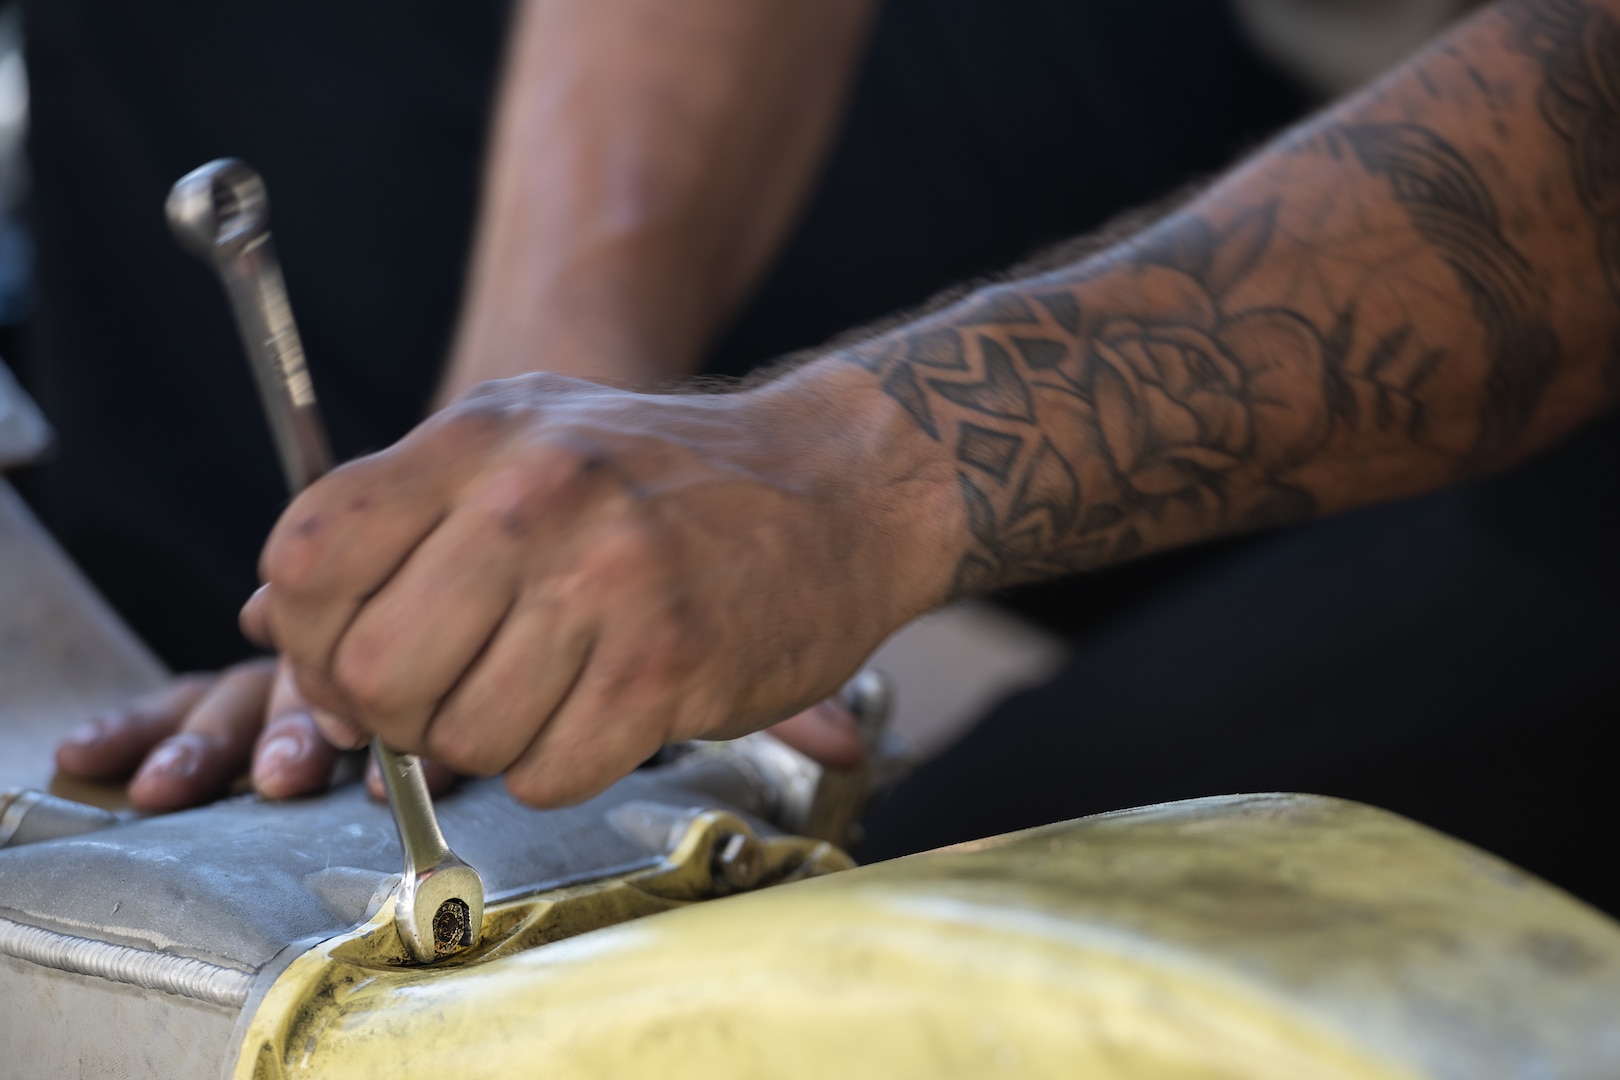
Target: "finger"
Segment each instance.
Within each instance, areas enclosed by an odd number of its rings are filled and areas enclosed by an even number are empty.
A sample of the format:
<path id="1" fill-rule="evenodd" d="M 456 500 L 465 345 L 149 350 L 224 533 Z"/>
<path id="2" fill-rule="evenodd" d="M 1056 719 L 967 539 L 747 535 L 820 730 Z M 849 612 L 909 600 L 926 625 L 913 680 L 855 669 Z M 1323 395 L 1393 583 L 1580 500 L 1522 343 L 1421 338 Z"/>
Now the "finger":
<path id="1" fill-rule="evenodd" d="M 422 749 L 427 757 L 445 763 L 465 775 L 492 776 L 503 772 L 519 758 L 562 703 L 588 662 L 594 640 L 589 628 L 568 625 L 560 603 L 528 593 L 519 600 L 483 653 L 433 714 L 424 733 Z"/>
<path id="2" fill-rule="evenodd" d="M 362 608 L 339 642 L 332 665 L 338 688 L 357 710 L 351 717 L 385 738 L 392 747 L 417 748 L 430 716 L 493 639 L 512 605 L 517 583 L 506 568 L 512 561 L 502 557 L 511 541 L 492 536 L 487 517 L 474 507 L 454 513 L 418 546 L 402 566 Z"/>
<path id="3" fill-rule="evenodd" d="M 56 764 L 64 774 L 89 780 L 117 780 L 127 778 L 157 744 L 178 730 L 184 718 L 215 682 L 214 674 L 195 674 L 176 678 L 154 693 L 96 716 L 68 735 L 55 753 Z"/>
<path id="4" fill-rule="evenodd" d="M 252 777 L 255 789 L 265 798 L 282 799 L 326 790 L 339 751 L 320 731 L 309 707 L 298 692 L 288 664 L 279 666 L 268 708 L 268 719 L 254 751 Z"/>
<path id="5" fill-rule="evenodd" d="M 130 804 L 140 810 L 165 811 L 199 804 L 222 794 L 233 779 L 246 770 L 254 742 L 261 729 L 274 677 L 273 661 L 257 661 L 227 669 L 184 719 L 178 732 L 157 746 L 137 772 L 129 787 Z"/>
<path id="6" fill-rule="evenodd" d="M 311 676 L 327 675 L 336 644 L 369 595 L 382 586 L 440 521 L 444 512 L 435 468 L 411 469 L 415 456 L 396 449 L 336 469 L 295 499 L 273 530 L 260 559 L 261 579 L 272 588 L 250 601 L 243 617 L 244 629 L 256 638 L 273 640 L 299 667 L 301 685 L 313 691 Z"/>
<path id="7" fill-rule="evenodd" d="M 517 799 L 534 806 L 552 808 L 576 804 L 594 796 L 635 769 L 666 743 L 673 726 L 673 709 L 668 695 L 645 690 L 626 695 L 623 680 L 614 677 L 617 665 L 592 665 L 584 671 L 576 685 L 506 774 L 507 787 Z"/>
<path id="8" fill-rule="evenodd" d="M 371 735 L 362 728 L 325 709 L 311 707 L 310 712 L 316 727 L 322 738 L 341 751 L 353 751 L 365 748 L 371 741 Z"/>
<path id="9" fill-rule="evenodd" d="M 459 784 L 461 776 L 443 764 L 422 758 L 421 763 L 423 775 L 430 793 L 435 796 L 441 795 L 451 790 Z M 369 795 L 380 801 L 385 801 L 387 797 L 380 770 L 376 757 L 368 754 L 366 770 L 366 783 Z"/>
<path id="10" fill-rule="evenodd" d="M 850 768 L 860 764 L 865 755 L 864 741 L 854 718 L 841 702 L 833 698 L 828 698 L 767 730 L 770 734 L 824 766 L 832 768 Z"/>
<path id="11" fill-rule="evenodd" d="M 329 786 L 332 770 L 341 751 L 324 737 L 310 712 L 300 709 L 269 719 L 253 755 L 252 779 L 255 790 L 267 799 L 284 799 L 322 792 Z"/>

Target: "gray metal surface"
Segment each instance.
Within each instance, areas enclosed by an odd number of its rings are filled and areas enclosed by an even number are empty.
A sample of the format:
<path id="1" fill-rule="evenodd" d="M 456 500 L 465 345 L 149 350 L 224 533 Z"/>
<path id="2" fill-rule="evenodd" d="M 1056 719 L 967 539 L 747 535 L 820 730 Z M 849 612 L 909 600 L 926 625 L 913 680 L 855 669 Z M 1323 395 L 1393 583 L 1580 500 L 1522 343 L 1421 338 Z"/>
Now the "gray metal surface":
<path id="1" fill-rule="evenodd" d="M 336 934 L 363 920 L 400 871 L 399 843 L 388 811 L 355 785 L 323 797 L 275 804 L 248 796 L 188 812 L 146 819 L 83 836 L 0 851 L 0 916 L 16 922 L 250 971 L 260 968 L 287 944 L 311 936 Z M 711 794 L 672 783 L 662 770 L 644 770 L 587 804 L 555 811 L 535 811 L 512 800 L 498 781 L 479 781 L 440 802 L 444 830 L 484 871 L 489 896 L 496 899 L 651 864 L 663 853 L 613 827 L 606 816 L 614 807 L 637 800 L 684 806 L 722 806 Z"/>

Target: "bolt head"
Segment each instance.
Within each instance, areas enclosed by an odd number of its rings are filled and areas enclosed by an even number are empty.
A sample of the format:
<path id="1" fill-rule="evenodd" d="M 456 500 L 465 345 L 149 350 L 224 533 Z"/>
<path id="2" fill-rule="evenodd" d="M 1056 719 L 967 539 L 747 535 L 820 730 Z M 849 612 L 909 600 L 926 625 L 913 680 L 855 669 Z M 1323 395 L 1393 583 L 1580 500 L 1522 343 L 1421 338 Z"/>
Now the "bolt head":
<path id="1" fill-rule="evenodd" d="M 758 841 L 751 836 L 741 833 L 732 833 L 716 844 L 714 860 L 714 871 L 717 878 L 726 885 L 734 889 L 743 889 L 751 887 L 756 883 L 762 871 L 763 853 Z"/>

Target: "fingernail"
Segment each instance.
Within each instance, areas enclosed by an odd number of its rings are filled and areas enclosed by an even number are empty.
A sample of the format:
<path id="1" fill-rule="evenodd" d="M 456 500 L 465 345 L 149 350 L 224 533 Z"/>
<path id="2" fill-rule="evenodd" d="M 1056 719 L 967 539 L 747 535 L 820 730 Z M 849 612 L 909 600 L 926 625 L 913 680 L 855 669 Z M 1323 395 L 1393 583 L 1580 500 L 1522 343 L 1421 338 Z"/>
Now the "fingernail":
<path id="1" fill-rule="evenodd" d="M 108 723 L 101 717 L 97 717 L 83 724 L 68 734 L 63 741 L 64 745 L 86 746 L 101 741 L 105 736 Z"/>
<path id="2" fill-rule="evenodd" d="M 163 776 L 177 778 L 188 777 L 196 772 L 200 763 L 198 754 L 195 748 L 185 743 L 169 743 L 153 753 L 139 771 L 144 776 Z"/>
<path id="3" fill-rule="evenodd" d="M 289 733 L 276 736 L 263 745 L 258 753 L 254 772 L 266 775 L 276 773 L 286 764 L 303 757 L 305 753 L 304 741 L 295 735 Z"/>

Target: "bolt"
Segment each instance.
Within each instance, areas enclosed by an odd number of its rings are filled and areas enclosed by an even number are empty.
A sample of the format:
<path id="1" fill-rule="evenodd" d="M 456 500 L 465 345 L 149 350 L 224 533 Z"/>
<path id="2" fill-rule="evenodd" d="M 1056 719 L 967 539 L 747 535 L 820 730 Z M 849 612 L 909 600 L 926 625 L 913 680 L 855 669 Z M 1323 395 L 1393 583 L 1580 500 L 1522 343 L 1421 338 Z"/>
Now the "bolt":
<path id="1" fill-rule="evenodd" d="M 715 877 L 726 886 L 734 890 L 741 890 L 753 887 L 762 872 L 762 852 L 760 844 L 752 836 L 742 833 L 731 833 L 718 841 L 715 847 L 712 867 Z"/>
<path id="2" fill-rule="evenodd" d="M 470 912 L 468 904 L 459 898 L 452 898 L 441 904 L 433 919 L 433 930 L 435 954 L 440 957 L 456 952 L 469 942 L 471 937 Z"/>

